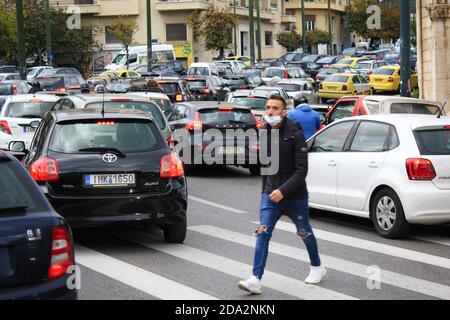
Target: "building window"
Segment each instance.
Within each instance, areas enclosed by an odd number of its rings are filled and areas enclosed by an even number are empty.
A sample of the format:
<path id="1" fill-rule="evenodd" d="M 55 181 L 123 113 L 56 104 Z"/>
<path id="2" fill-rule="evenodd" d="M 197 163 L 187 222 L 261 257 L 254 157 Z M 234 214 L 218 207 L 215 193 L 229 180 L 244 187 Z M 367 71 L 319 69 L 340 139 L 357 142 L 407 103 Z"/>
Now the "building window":
<path id="1" fill-rule="evenodd" d="M 266 30 L 265 35 L 265 45 L 268 46 L 273 46 L 273 33 L 271 32 L 267 32 Z"/>
<path id="2" fill-rule="evenodd" d="M 335 17 L 332 17 L 331 20 L 332 24 L 331 22 L 332 33 L 335 33 Z"/>
<path id="3" fill-rule="evenodd" d="M 186 41 L 187 39 L 187 29 L 186 24 L 166 24 L 166 41 Z"/>
<path id="4" fill-rule="evenodd" d="M 305 15 L 306 26 L 306 30 L 308 31 L 315 30 L 316 28 L 316 16 L 312 15 Z"/>
<path id="5" fill-rule="evenodd" d="M 120 43 L 120 42 L 111 31 L 111 27 L 106 26 L 105 29 L 105 43 L 108 44 L 113 44 Z"/>

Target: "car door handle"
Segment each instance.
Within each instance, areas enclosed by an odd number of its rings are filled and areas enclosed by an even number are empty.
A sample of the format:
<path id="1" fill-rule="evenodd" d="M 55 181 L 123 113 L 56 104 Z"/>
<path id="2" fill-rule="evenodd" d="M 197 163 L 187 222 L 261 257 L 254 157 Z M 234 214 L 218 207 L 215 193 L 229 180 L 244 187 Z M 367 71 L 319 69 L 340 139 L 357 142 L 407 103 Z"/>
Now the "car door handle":
<path id="1" fill-rule="evenodd" d="M 331 159 L 328 163 L 328 166 L 332 167 L 336 167 L 337 165 L 336 161 L 332 160 Z"/>
<path id="2" fill-rule="evenodd" d="M 374 161 L 370 161 L 372 162 L 369 162 L 368 167 L 373 168 L 378 168 L 379 166 L 380 165 L 376 162 Z"/>

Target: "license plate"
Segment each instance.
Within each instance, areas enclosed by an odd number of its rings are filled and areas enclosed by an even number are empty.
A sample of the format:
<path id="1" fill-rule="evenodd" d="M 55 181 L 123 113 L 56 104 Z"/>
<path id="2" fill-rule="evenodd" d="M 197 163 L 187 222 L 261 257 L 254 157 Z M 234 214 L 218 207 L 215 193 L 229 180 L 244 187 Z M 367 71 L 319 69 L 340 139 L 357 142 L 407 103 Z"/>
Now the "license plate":
<path id="1" fill-rule="evenodd" d="M 135 186 L 135 174 L 90 174 L 84 176 L 84 186 L 87 187 L 131 187 Z"/>
<path id="2" fill-rule="evenodd" d="M 384 80 L 382 79 L 375 79 L 376 82 L 382 82 Z"/>
<path id="3" fill-rule="evenodd" d="M 24 125 L 23 130 L 24 133 L 35 132 L 35 128 L 26 126 L 25 127 Z"/>
<path id="4" fill-rule="evenodd" d="M 218 147 L 217 150 L 218 154 L 242 154 L 245 152 L 245 148 L 243 147 L 231 147 L 227 146 L 225 147 L 221 146 L 223 147 Z"/>
<path id="5" fill-rule="evenodd" d="M 337 87 L 327 87 L 328 90 L 337 90 Z"/>

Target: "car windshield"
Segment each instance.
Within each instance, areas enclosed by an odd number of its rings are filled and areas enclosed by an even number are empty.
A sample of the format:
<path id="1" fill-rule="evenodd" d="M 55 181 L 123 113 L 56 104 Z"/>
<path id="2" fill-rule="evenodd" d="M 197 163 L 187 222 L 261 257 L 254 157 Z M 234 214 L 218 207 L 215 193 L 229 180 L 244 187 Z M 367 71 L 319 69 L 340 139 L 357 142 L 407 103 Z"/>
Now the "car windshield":
<path id="1" fill-rule="evenodd" d="M 323 57 L 319 59 L 316 63 L 326 64 L 328 63 L 332 63 L 333 61 L 336 57 L 332 56 L 330 57 Z"/>
<path id="2" fill-rule="evenodd" d="M 234 97 L 231 99 L 231 103 L 241 106 L 249 107 L 253 110 L 265 110 L 265 106 L 267 101 L 267 98 L 261 97 Z"/>
<path id="3" fill-rule="evenodd" d="M 157 104 L 151 102 L 129 101 L 104 101 L 104 109 L 124 109 L 137 110 L 141 110 L 151 115 L 158 125 L 161 130 L 164 130 L 166 126 L 163 116 Z M 99 102 L 90 103 L 86 105 L 86 108 L 93 109 L 101 109 L 103 104 L 100 100 Z"/>
<path id="4" fill-rule="evenodd" d="M 1 83 L 0 84 L 0 95 L 10 95 L 14 94 L 14 86 L 13 84 Z"/>
<path id="5" fill-rule="evenodd" d="M 409 103 L 392 103 L 391 107 L 390 108 L 390 113 L 401 114 L 417 114 L 434 115 L 438 115 L 440 111 L 440 109 L 437 105 L 433 105 L 422 103 L 413 103 L 407 102 Z"/>
<path id="6" fill-rule="evenodd" d="M 326 82 L 334 82 L 347 83 L 349 77 L 344 75 L 332 75 L 325 79 Z"/>
<path id="7" fill-rule="evenodd" d="M 284 57 L 285 60 L 288 61 L 292 61 L 292 60 L 296 55 L 295 51 L 294 53 L 286 53 Z"/>
<path id="8" fill-rule="evenodd" d="M 385 68 L 387 69 L 382 68 L 384 69 L 378 69 L 374 70 L 373 74 L 376 75 L 393 75 L 395 71 L 395 69 L 391 69 Z"/>
<path id="9" fill-rule="evenodd" d="M 113 59 L 112 63 L 117 64 L 122 64 L 126 62 L 126 54 L 119 54 Z"/>
<path id="10" fill-rule="evenodd" d="M 87 120 L 74 123 L 74 121 L 58 123 L 56 126 L 51 139 L 49 149 L 56 152 L 69 153 L 78 153 L 89 152 L 89 149 L 97 148 L 108 149 L 116 149 L 123 153 L 132 152 L 144 152 L 158 149 L 163 146 L 162 140 L 155 127 L 150 121 L 142 120 L 137 120 L 98 119 L 94 120 Z"/>
<path id="11" fill-rule="evenodd" d="M 38 68 L 28 68 L 27 71 L 27 75 L 28 75 L 32 76 L 36 74 L 36 72 L 40 69 Z"/>
<path id="12" fill-rule="evenodd" d="M 343 56 L 344 55 L 352 55 L 356 53 L 356 48 L 348 48 L 342 51 Z"/>
<path id="13" fill-rule="evenodd" d="M 332 74 L 340 72 L 338 68 L 323 68 L 321 69 L 320 69 L 319 73 L 322 74 Z"/>
<path id="14" fill-rule="evenodd" d="M 209 68 L 205 67 L 190 67 L 188 71 L 188 75 L 203 75 L 205 76 L 209 75 Z"/>
<path id="15" fill-rule="evenodd" d="M 317 57 L 316 55 L 309 55 L 311 56 L 306 56 L 303 58 L 302 59 L 303 62 L 316 62 L 314 61 L 318 58 Z"/>
<path id="16" fill-rule="evenodd" d="M 341 64 L 349 65 L 353 63 L 353 60 L 351 59 L 341 59 L 343 60 L 339 60 L 338 63 Z"/>
<path id="17" fill-rule="evenodd" d="M 1 197 L 0 206 L 0 215 L 13 214 L 19 209 L 27 213 L 41 212 L 45 210 L 42 203 L 32 191 L 29 181 L 27 181 L 15 172 L 17 169 L 11 161 L 0 162 L 0 193 Z"/>
<path id="18" fill-rule="evenodd" d="M 390 61 L 394 60 L 398 60 L 400 56 L 399 54 L 386 54 L 384 57 L 385 60 L 389 60 Z"/>
<path id="19" fill-rule="evenodd" d="M 55 102 L 45 102 L 36 98 L 34 102 L 32 98 L 29 102 L 13 102 L 8 104 L 4 113 L 5 117 L 24 118 L 43 118 L 45 114 L 49 111 Z"/>
<path id="20" fill-rule="evenodd" d="M 204 87 L 208 86 L 206 84 L 206 80 L 188 80 L 187 82 L 189 87 Z"/>
<path id="21" fill-rule="evenodd" d="M 298 84 L 279 83 L 278 82 L 277 87 L 281 87 L 283 89 L 288 92 L 293 92 L 302 91 L 307 89 L 307 85 L 306 84 L 302 85 Z"/>
<path id="22" fill-rule="evenodd" d="M 64 88 L 64 82 L 63 77 L 56 77 L 52 78 L 40 78 L 36 79 L 36 82 L 39 83 L 40 89 L 46 91 L 53 91 L 59 88 Z"/>
<path id="23" fill-rule="evenodd" d="M 181 90 L 179 84 L 177 83 L 158 82 L 158 85 L 165 94 L 174 94 L 180 92 L 181 92 Z"/>
<path id="24" fill-rule="evenodd" d="M 285 71 L 282 69 L 266 69 L 263 75 L 263 77 L 277 77 L 284 78 L 285 76 Z"/>
<path id="25" fill-rule="evenodd" d="M 355 67 L 355 68 L 360 69 L 371 69 L 371 63 L 363 62 L 358 62 L 356 66 Z"/>
<path id="26" fill-rule="evenodd" d="M 435 129 L 433 130 L 425 130 L 415 131 L 414 134 L 417 144 L 418 144 L 421 155 L 450 155 L 450 129 Z"/>
<path id="27" fill-rule="evenodd" d="M 234 109 L 230 112 L 228 108 L 225 110 L 215 108 L 213 109 L 205 109 L 199 110 L 199 114 L 201 122 L 212 124 L 210 123 L 217 124 L 229 124 L 235 122 L 241 122 L 245 124 L 256 124 L 256 122 L 250 110 L 251 109 Z"/>
<path id="28" fill-rule="evenodd" d="M 248 69 L 244 71 L 245 78 L 246 77 L 257 76 L 261 76 L 261 70 L 257 69 Z"/>

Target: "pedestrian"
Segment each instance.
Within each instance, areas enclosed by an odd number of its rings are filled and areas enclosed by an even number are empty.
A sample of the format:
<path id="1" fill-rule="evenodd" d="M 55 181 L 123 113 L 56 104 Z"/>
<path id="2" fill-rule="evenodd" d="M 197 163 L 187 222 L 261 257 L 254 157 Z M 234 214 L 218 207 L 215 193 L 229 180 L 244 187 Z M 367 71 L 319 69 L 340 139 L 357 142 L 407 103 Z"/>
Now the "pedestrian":
<path id="1" fill-rule="evenodd" d="M 306 178 L 308 165 L 307 152 L 307 146 L 301 128 L 294 122 L 286 117 L 286 101 L 278 95 L 271 95 L 266 104 L 266 113 L 264 117 L 267 123 L 265 127 L 268 131 L 267 139 L 271 139 L 274 134 L 274 130 L 278 130 L 279 134 L 275 143 L 279 146 L 279 167 L 276 173 L 272 175 L 263 176 L 263 185 L 260 209 L 260 221 L 255 233 L 257 238 L 254 256 L 252 275 L 248 280 L 240 281 L 238 285 L 240 289 L 252 293 L 258 294 L 262 292 L 261 282 L 268 254 L 269 242 L 276 224 L 282 215 L 288 215 L 296 226 L 298 235 L 302 238 L 309 255 L 311 265 L 309 274 L 305 280 L 305 283 L 315 284 L 319 283 L 326 272 L 325 268 L 321 265 L 316 239 L 309 221 L 308 196 L 306 185 Z M 272 145 L 269 141 L 267 145 Z M 273 150 L 269 153 L 273 154 Z"/>
<path id="2" fill-rule="evenodd" d="M 308 103 L 308 101 L 304 95 L 299 100 L 299 104 L 293 110 L 288 113 L 287 117 L 291 120 L 299 124 L 303 131 L 304 136 L 306 140 L 310 138 L 320 127 L 320 115 L 314 110 L 312 108 Z"/>

